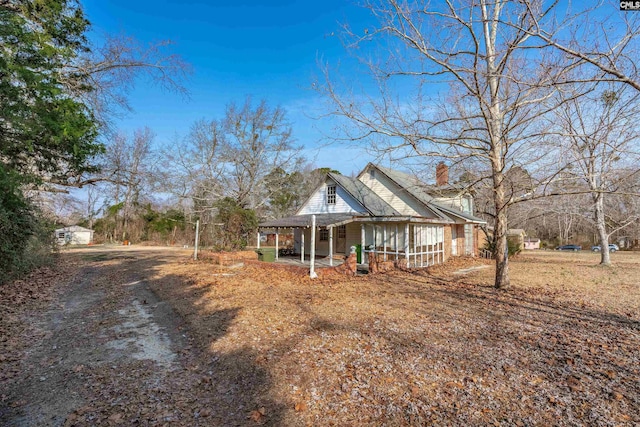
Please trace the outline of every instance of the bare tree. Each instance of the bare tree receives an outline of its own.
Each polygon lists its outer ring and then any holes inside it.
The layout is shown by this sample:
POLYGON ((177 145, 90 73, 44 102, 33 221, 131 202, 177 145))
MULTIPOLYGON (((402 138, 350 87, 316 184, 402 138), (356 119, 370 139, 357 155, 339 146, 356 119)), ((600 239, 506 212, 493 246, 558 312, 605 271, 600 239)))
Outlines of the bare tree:
POLYGON ((264 177, 274 170, 279 169, 286 171, 297 170, 303 163, 299 147, 294 146, 294 140, 290 124, 286 117, 286 112, 280 107, 270 108, 264 99, 254 107, 249 97, 241 106, 234 104, 228 106, 223 124, 225 138, 222 153, 222 158, 225 164, 225 183, 233 198, 243 207, 251 209, 260 208, 267 203, 271 192, 264 182, 264 177))
POLYGON ((284 110, 279 107, 270 108, 264 100, 254 107, 249 97, 241 106, 230 103, 222 120, 201 120, 194 123, 190 133, 183 141, 174 143, 164 152, 167 166, 164 172, 164 180, 177 198, 191 200, 193 210, 200 215, 215 215, 215 203, 225 197, 230 197, 242 207, 248 209, 265 209, 273 192, 278 188, 277 174, 271 175, 267 185, 265 178, 275 169, 285 172, 278 178, 284 182, 288 176, 287 171, 297 170, 303 161, 296 146, 284 110))
POLYGON ((110 175, 110 189, 112 204, 115 215, 116 223, 115 234, 122 234, 122 240, 126 239, 129 232, 129 223, 146 192, 151 190, 151 181, 156 173, 156 164, 153 157, 152 144, 155 136, 149 128, 144 128, 134 132, 133 139, 123 134, 117 134, 108 147, 106 161, 102 168, 110 175))
POLYGON ((176 136, 172 142, 162 152, 164 167, 160 174, 160 179, 166 190, 183 203, 183 206, 196 215, 205 222, 210 222, 215 214, 214 203, 225 195, 224 180, 224 163, 221 157, 221 147, 224 137, 220 123, 216 120, 207 121, 203 119, 194 123, 188 136, 181 140, 176 136))
MULTIPOLYGON (((526 29, 527 35, 541 41, 545 47, 549 47, 559 50, 570 62, 569 67, 586 66, 596 72, 576 79, 576 81, 591 81, 597 74, 597 79, 603 81, 617 81, 640 92, 640 76, 637 64, 637 59, 640 52, 640 15, 634 10, 622 10, 621 2, 600 0, 596 2, 570 2, 562 8, 555 7, 559 24, 550 28, 543 23, 544 17, 532 14, 533 25, 526 29)), ((550 2, 551 6, 557 6, 558 0, 550 2)))
POLYGON ((92 185, 87 187, 86 196, 86 208, 85 212, 86 218, 88 222, 88 228, 93 229, 95 219, 100 213, 103 207, 102 203, 104 202, 104 196, 101 191, 101 189, 94 185, 92 185))
POLYGON ((552 15, 557 3, 546 6, 544 1, 470 0, 429 3, 394 0, 368 1, 367 6, 379 23, 376 27, 358 31, 346 27, 350 46, 363 61, 373 47, 386 53, 381 61, 366 60, 371 76, 378 85, 380 93, 368 98, 341 90, 326 70, 326 84, 321 86, 334 102, 337 115, 347 117, 354 126, 347 135, 350 140, 365 140, 376 145, 377 150, 396 158, 440 156, 455 162, 465 162, 488 174, 477 177, 477 182, 490 184, 492 205, 488 212, 494 223, 496 270, 495 285, 498 289, 510 286, 506 237, 508 207, 527 198, 528 194, 508 184, 507 173, 511 168, 526 166, 530 175, 544 182, 549 180, 548 171, 555 170, 543 137, 547 133, 546 124, 541 119, 568 98, 558 99, 554 95, 573 66, 557 50, 546 49, 548 42, 531 36, 536 26, 545 25, 552 32, 558 29, 552 15))
POLYGON ((77 60, 66 68, 62 76, 63 82, 70 93, 82 99, 91 109, 94 116, 102 126, 102 131, 115 132, 111 127, 111 119, 122 111, 131 110, 128 97, 137 80, 143 78, 167 90, 187 96, 188 93, 183 83, 191 72, 190 66, 178 55, 167 52, 173 42, 166 40, 143 45, 133 37, 124 35, 105 35, 103 44, 94 46, 77 60))
POLYGON ((601 264, 610 265, 609 246, 610 235, 640 219, 640 212, 630 212, 627 218, 618 220, 615 226, 607 218, 605 199, 607 195, 615 193, 619 196, 625 193, 632 198, 640 196, 637 192, 627 192, 629 182, 640 173, 640 129, 638 129, 636 113, 640 105, 640 92, 619 83, 595 83, 589 94, 565 103, 554 116, 563 133, 562 144, 566 143, 565 154, 559 158, 566 161, 564 178, 572 181, 580 180, 587 186, 592 202, 591 209, 593 221, 601 248, 601 264))

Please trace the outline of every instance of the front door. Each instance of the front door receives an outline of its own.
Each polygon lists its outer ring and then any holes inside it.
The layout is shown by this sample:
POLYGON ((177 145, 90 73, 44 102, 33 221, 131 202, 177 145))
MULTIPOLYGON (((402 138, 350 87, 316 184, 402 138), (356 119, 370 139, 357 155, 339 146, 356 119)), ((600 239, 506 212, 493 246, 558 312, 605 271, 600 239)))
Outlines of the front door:
POLYGON ((451 245, 451 255, 456 256, 458 255, 457 246, 457 225, 451 225, 452 244, 451 245))

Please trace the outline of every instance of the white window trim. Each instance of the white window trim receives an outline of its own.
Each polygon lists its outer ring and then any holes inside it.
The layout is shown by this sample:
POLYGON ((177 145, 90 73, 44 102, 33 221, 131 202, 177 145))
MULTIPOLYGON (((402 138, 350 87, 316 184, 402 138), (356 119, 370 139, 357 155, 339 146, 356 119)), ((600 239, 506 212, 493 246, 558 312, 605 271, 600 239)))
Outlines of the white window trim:
POLYGON ((327 204, 331 205, 335 205, 336 204, 337 194, 337 190, 336 185, 328 185, 327 188, 326 192, 327 198, 327 204))

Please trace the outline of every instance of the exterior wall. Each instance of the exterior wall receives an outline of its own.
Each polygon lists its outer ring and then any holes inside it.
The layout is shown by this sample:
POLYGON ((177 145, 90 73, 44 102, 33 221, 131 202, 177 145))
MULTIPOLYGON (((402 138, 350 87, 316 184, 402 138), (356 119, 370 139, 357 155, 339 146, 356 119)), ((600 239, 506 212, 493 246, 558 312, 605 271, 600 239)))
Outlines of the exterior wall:
POLYGON ((466 242, 465 233, 465 229, 464 225, 456 224, 457 234, 457 248, 458 256, 462 256, 466 254, 466 248, 465 244, 466 242))
POLYGON ((470 241, 470 251, 467 251, 466 243, 467 243, 465 232, 465 226, 462 224, 452 224, 450 225, 445 225, 444 231, 445 245, 445 260, 452 256, 452 234, 453 236, 452 229, 454 226, 457 234, 456 240, 457 250, 457 256, 469 255, 476 256, 478 255, 478 246, 482 247, 479 241, 479 234, 483 234, 481 230, 476 226, 470 227, 472 235, 472 241, 470 241))
POLYGON ((356 223, 350 223, 346 225, 346 251, 348 252, 351 246, 355 246, 361 243, 361 229, 360 224, 356 223))
POLYGON ((294 229, 293 233, 294 241, 294 253, 299 254, 300 254, 301 250, 301 238, 303 231, 303 229, 294 229))
POLYGON ((531 250, 540 249, 540 240, 532 240, 528 241, 525 241, 524 244, 524 249, 527 250, 531 250))
POLYGON ((461 211, 466 213, 473 214, 473 200, 470 196, 462 195, 455 195, 457 196, 445 197, 434 197, 434 201, 444 206, 447 206, 461 211))
POLYGON ((480 252, 479 251, 478 242, 479 244, 479 239, 478 234, 479 234, 483 233, 479 226, 475 224, 473 228, 474 232, 473 240, 474 242, 474 250, 473 255, 475 256, 479 256, 480 252))
MULTIPOLYGON (((315 234, 316 239, 315 256, 329 256, 329 241, 320 241, 320 233, 318 228, 315 234)), ((311 228, 306 228, 301 230, 300 229, 300 233, 304 232, 305 248, 304 253, 307 258, 311 253, 311 228)), ((299 248, 295 253, 300 253, 299 248)), ((334 240, 335 238, 335 228, 334 230, 334 240)), ((297 247, 300 247, 299 242, 297 247)))
POLYGON ((327 181, 320 187, 313 194, 298 211, 298 215, 332 213, 357 213, 366 211, 359 202, 352 197, 331 179, 327 179, 327 181), (336 204, 328 204, 326 195, 327 185, 336 185, 336 204))
POLYGON ((421 216, 429 218, 434 218, 433 214, 425 209, 423 206, 404 190, 399 187, 380 172, 376 170, 374 176, 371 175, 371 169, 360 176, 359 180, 364 184, 371 189, 390 205, 399 212, 404 215, 415 216, 421 216))
POLYGON ((445 261, 449 259, 452 255, 452 225, 445 225, 444 228, 444 253, 445 261))
POLYGON ((93 231, 71 231, 60 229, 56 231, 56 240, 59 245, 70 244, 81 244, 85 245, 91 243, 93 231), (65 237, 61 239, 58 235, 65 232, 65 237))
MULTIPOLYGON (((348 254, 351 246, 355 246, 361 243, 361 233, 360 224, 356 223, 350 223, 346 225, 345 232, 345 254, 348 254)), ((294 229, 294 252, 300 255, 302 233, 304 232, 305 246, 305 256, 309 256, 311 248, 310 244, 311 238, 310 239, 311 232, 309 228, 305 229, 294 229)), ((319 229, 316 232, 316 255, 321 256, 329 256, 329 241, 319 241, 319 229)), ((337 228, 334 228, 333 232, 334 254, 339 253, 336 249, 337 241, 337 228)))

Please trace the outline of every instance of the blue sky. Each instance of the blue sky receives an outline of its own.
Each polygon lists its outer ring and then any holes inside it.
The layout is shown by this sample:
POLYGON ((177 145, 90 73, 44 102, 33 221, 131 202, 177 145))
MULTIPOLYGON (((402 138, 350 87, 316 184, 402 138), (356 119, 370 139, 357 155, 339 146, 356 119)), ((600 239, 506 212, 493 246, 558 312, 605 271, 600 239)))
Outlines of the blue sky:
POLYGON ((176 43, 170 51, 178 54, 193 67, 193 74, 186 83, 190 98, 165 91, 148 81, 139 80, 129 99, 134 110, 115 122, 119 129, 130 132, 146 125, 156 132, 158 145, 166 143, 177 135, 183 138, 197 119, 221 118, 228 102, 242 103, 249 94, 256 101, 264 98, 272 105, 280 105, 287 110, 298 143, 305 148, 305 154, 318 166, 330 166, 346 174, 359 171, 371 158, 363 150, 339 144, 326 145, 328 136, 334 134, 332 121, 313 119, 324 111, 326 101, 310 88, 312 81, 320 75, 318 59, 343 67, 350 62, 338 37, 341 22, 359 27, 369 19, 366 11, 347 1, 329 0, 318 2, 290 0, 260 1, 247 0, 233 1, 178 1, 84 0, 83 5, 92 26, 92 38, 99 40, 103 34, 122 33, 133 36, 143 43, 169 39, 176 43))

